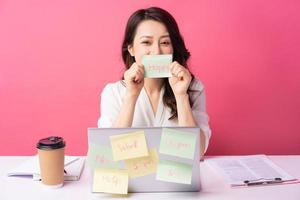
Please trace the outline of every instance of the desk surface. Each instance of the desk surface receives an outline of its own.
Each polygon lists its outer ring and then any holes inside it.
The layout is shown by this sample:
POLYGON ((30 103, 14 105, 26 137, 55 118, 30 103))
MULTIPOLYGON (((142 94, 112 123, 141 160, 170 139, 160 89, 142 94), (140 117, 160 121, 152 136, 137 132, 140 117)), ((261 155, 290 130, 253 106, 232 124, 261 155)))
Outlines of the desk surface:
MULTIPOLYGON (((206 200, 219 199, 256 199, 273 199, 271 200, 279 199, 281 200, 286 198, 290 200, 300 200, 300 184, 275 185, 250 187, 246 188, 230 188, 219 175, 210 168, 205 161, 200 163, 200 169, 202 189, 200 192, 174 193, 133 193, 128 195, 127 199, 186 199, 201 199, 206 200)), ((29 178, 7 177, 6 174, 7 170, 16 166, 28 158, 23 156, 0 156, 0 200, 29 199, 33 200, 36 199, 52 199, 56 200, 65 199, 85 199, 119 199, 115 196, 107 194, 94 194, 89 191, 91 191, 88 171, 86 167, 79 181, 65 182, 64 187, 57 189, 50 189, 43 187, 39 181, 34 181, 29 178)), ((300 179, 300 155, 295 155, 291 156, 268 156, 271 160, 293 176, 300 179)), ((211 158, 207 157, 206 160, 211 158)))

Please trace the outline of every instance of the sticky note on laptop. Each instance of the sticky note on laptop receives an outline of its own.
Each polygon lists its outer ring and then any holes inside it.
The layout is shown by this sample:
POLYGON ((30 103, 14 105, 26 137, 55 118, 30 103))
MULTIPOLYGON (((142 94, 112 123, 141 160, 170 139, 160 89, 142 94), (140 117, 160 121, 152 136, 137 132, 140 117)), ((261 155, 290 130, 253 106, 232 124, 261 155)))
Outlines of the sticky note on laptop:
POLYGON ((145 176, 156 172, 156 170, 159 158, 158 157, 156 149, 150 149, 149 151, 149 155, 144 157, 129 159, 124 161, 125 163, 126 169, 128 169, 129 177, 129 178, 133 178, 138 177, 145 176))
POLYGON ((163 128, 162 132, 159 151, 160 153, 179 157, 191 159, 194 159, 194 155, 196 142, 196 136, 194 133, 190 133, 177 130, 168 128, 163 128))
POLYGON ((120 167, 120 163, 117 161, 116 163, 113 159, 112 151, 110 147, 111 146, 106 146, 98 144, 89 144, 89 147, 87 157, 87 161, 90 167, 93 168, 118 168, 120 167))
POLYGON ((170 72, 169 66, 172 62, 172 54, 164 54, 162 55, 144 55, 142 58, 142 64, 144 65, 145 73, 145 77, 148 78, 157 78, 170 77, 172 76, 170 72))
POLYGON ((110 140, 112 149, 113 157, 114 161, 130 159, 140 157, 148 156, 148 150, 145 137, 144 131, 138 131, 131 133, 118 135, 110 136, 110 140))
POLYGON ((187 164, 174 161, 162 160, 160 160, 158 166, 157 165, 156 179, 162 181, 178 183, 187 184, 191 184, 192 174, 192 165, 187 164))
POLYGON ((94 170, 93 187, 93 192, 99 192, 117 194, 127 194, 128 192, 128 175, 127 170, 115 169, 108 169, 98 168, 94 170))

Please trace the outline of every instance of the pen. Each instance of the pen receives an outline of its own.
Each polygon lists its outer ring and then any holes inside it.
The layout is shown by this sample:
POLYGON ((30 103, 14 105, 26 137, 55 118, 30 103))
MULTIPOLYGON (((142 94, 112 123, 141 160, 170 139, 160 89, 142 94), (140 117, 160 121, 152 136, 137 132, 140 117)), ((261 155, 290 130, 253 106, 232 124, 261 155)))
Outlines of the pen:
POLYGON ((243 182, 248 186, 261 185, 270 184, 281 183, 284 181, 280 178, 273 178, 275 179, 267 180, 259 181, 255 180, 257 181, 253 181, 247 180, 243 182))

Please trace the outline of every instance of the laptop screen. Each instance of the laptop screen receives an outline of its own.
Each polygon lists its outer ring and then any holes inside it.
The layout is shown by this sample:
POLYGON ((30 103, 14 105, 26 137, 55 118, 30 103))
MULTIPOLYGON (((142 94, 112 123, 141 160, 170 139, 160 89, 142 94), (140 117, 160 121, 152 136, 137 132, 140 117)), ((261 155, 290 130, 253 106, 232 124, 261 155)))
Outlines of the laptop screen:
MULTIPOLYGON (((179 191, 199 191, 200 187, 200 173, 199 169, 200 149, 200 136, 199 138, 200 129, 196 127, 142 127, 138 128, 88 128, 88 142, 89 146, 88 157, 88 162, 91 172, 91 185, 95 186, 97 173, 105 173, 113 171, 122 174, 128 175, 128 192, 156 192, 179 191)), ((93 192, 102 192, 94 187, 92 189, 93 192)))

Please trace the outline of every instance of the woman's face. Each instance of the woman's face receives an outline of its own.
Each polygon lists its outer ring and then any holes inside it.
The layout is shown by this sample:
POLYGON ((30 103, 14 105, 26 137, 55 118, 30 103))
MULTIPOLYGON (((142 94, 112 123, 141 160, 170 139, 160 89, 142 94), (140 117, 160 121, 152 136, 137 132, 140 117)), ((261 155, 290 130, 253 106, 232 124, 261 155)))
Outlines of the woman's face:
POLYGON ((173 49, 170 37, 168 32, 164 24, 161 23, 153 20, 145 20, 140 23, 137 28, 135 37, 134 38, 133 44, 128 46, 128 50, 131 55, 135 57, 135 61, 139 64, 141 64, 141 60, 144 54, 145 55, 150 55, 169 54, 173 54, 173 49))

